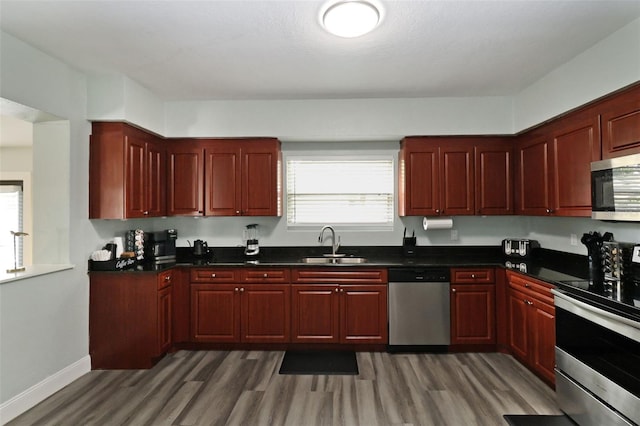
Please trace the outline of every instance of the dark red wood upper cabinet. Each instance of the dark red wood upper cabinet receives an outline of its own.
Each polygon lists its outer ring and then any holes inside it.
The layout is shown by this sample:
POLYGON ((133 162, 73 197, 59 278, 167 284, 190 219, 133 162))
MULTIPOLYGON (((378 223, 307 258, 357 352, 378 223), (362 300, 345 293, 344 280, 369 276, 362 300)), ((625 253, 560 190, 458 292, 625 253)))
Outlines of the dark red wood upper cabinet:
POLYGON ((513 154, 514 138, 486 138, 477 141, 475 145, 475 199, 476 215, 509 215, 514 213, 513 189, 513 154))
POLYGON ((517 213, 522 215, 591 216, 590 163, 599 159, 601 151, 599 117, 591 110, 586 110, 563 118, 523 135, 518 142, 516 151, 518 155, 517 169, 517 213))
POLYGON ((90 143, 89 201, 89 217, 93 219, 119 219, 149 217, 166 215, 165 192, 166 159, 163 142, 156 136, 125 123, 101 122, 93 122, 90 143))
POLYGON ((513 150, 512 138, 500 137, 406 137, 401 143, 401 149, 399 157, 399 216, 420 215, 500 215, 513 214, 512 154, 513 150))
POLYGON ((552 196, 550 208, 552 214, 560 216, 576 216, 591 217, 591 193, 590 166, 591 162, 599 160, 601 148, 599 118, 593 114, 585 114, 571 117, 555 124, 551 130, 551 146, 549 171, 552 175, 548 181, 552 186, 549 191, 552 196))
POLYGON ((401 142, 399 180, 399 216, 422 215, 432 216, 443 215, 465 215, 474 214, 474 202, 473 145, 465 140, 458 140, 454 138, 422 137, 407 137, 401 142))
POLYGON ((598 109, 601 115, 602 129, 602 158, 604 159, 622 156, 632 154, 640 153, 640 84, 632 88, 614 96, 603 103, 598 109))
POLYGON ((518 141, 516 149, 517 160, 516 167, 516 197, 517 201, 516 213, 522 215, 547 215, 551 204, 549 162, 551 141, 549 140, 550 136, 544 132, 535 132, 526 135, 518 141))
POLYGON ((260 139, 216 140, 207 143, 205 147, 205 214, 213 216, 280 216, 282 212, 281 179, 281 158, 280 143, 277 139, 269 138, 260 139))
POLYGON ((167 184, 168 190, 167 203, 168 216, 200 216, 204 215, 203 198, 204 168, 204 150, 198 143, 190 141, 171 141, 167 147, 168 167, 168 180, 167 184))
POLYGON ((399 216, 406 216, 437 215, 440 208, 439 195, 440 191, 439 176, 439 149, 437 144, 429 143, 426 138, 405 138, 401 143, 399 174, 399 216))

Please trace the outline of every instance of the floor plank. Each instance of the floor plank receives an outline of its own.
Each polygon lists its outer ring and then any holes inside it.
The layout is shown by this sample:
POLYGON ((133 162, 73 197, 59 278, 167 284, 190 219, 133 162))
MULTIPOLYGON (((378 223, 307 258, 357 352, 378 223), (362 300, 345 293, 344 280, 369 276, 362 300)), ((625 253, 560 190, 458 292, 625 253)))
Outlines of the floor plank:
POLYGON ((39 425, 292 425, 352 426, 357 425, 439 425, 505 425, 502 414, 560 414, 553 391, 510 356, 496 353, 422 354, 357 353, 360 375, 330 376, 278 375, 284 351, 179 351, 163 358, 154 368, 147 370, 92 371, 12 421, 10 426, 39 425))

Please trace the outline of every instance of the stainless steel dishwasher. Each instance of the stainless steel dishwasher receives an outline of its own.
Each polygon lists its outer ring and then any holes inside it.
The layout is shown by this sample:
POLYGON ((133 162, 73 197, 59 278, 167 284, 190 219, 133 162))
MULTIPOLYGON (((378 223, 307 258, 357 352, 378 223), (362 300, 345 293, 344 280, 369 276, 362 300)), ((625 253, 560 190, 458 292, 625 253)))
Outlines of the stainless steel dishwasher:
POLYGON ((448 268, 428 267, 424 268, 390 268, 388 272, 389 286, 388 310, 389 314, 389 351, 432 351, 437 352, 446 350, 450 342, 450 273, 448 268))

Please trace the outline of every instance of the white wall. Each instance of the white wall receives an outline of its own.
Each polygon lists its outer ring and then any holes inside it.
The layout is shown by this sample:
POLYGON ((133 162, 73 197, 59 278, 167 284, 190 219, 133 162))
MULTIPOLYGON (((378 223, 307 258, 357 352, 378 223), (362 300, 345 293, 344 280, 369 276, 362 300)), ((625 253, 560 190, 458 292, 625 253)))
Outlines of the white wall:
POLYGON ((239 136, 275 136, 284 141, 302 142, 307 141, 379 141, 398 140, 407 135, 494 134, 511 134, 511 99, 506 97, 470 98, 369 99, 254 101, 214 101, 168 102, 165 106, 166 136, 174 137, 239 136))
POLYGON ((514 101, 514 124, 513 128, 515 132, 525 129, 619 89, 640 80, 640 18, 629 24, 553 71, 515 96, 514 101))
POLYGON ((0 284, 0 423, 6 421, 7 417, 28 406, 30 398, 55 391, 61 385, 88 370, 88 279, 86 273, 86 259, 93 240, 97 238, 88 220, 88 146, 89 124, 86 120, 86 79, 82 74, 53 58, 48 56, 6 33, 0 33, 0 97, 64 118, 69 120, 70 147, 68 173, 59 177, 69 182, 68 222, 73 224, 68 234, 69 260, 77 266, 73 269, 42 276, 0 284), (67 371, 68 375, 60 376, 60 371, 67 371))
POLYGON ((33 241, 33 263, 38 264, 60 264, 69 263, 69 245, 70 225, 69 220, 70 206, 69 202, 70 166, 69 158, 70 152, 70 126, 68 120, 37 123, 33 124, 33 197, 33 232, 30 237, 33 241))

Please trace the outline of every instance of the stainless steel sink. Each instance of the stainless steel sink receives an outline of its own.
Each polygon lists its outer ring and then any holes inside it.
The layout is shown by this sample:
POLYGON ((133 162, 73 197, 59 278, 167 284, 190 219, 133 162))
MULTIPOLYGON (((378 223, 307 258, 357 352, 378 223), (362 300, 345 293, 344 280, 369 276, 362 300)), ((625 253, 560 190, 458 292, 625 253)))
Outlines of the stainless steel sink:
POLYGON ((355 264, 366 263, 367 259, 360 257, 306 257, 301 259, 302 263, 317 264, 355 264))

